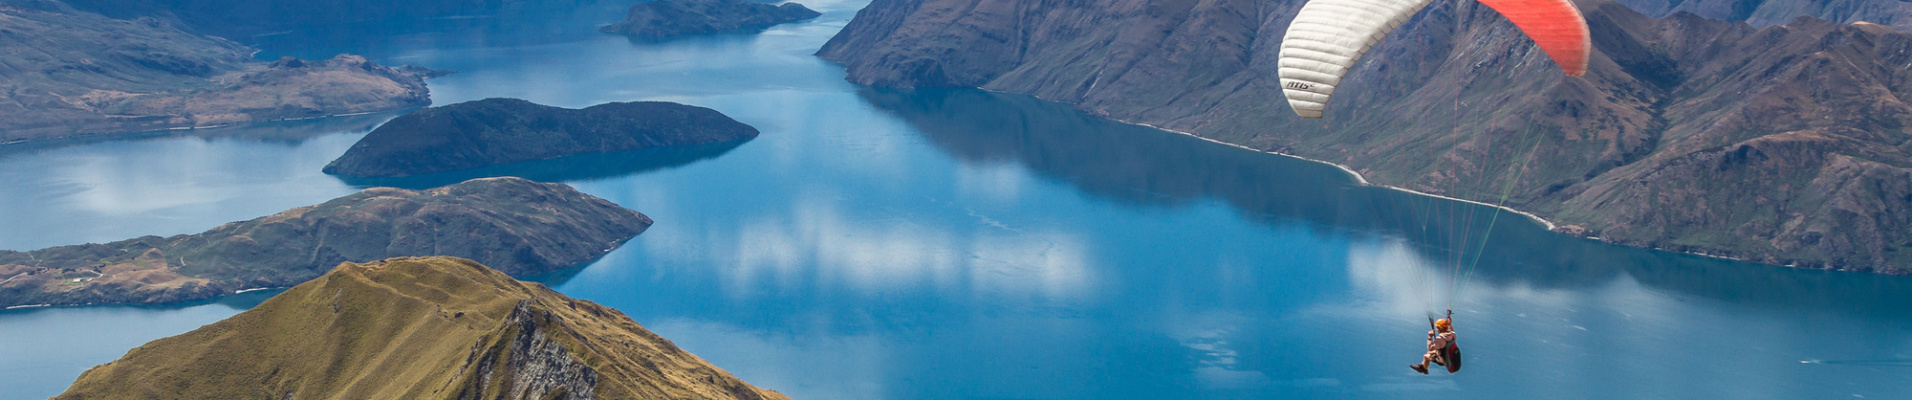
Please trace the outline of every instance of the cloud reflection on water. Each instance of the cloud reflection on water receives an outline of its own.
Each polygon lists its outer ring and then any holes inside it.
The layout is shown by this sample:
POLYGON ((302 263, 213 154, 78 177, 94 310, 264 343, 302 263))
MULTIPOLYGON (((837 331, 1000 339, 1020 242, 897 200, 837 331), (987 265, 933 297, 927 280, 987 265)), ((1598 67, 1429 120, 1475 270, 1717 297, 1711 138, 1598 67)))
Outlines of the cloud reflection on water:
MULTIPOLYGON (((641 241, 654 256, 667 257, 659 263, 695 260, 724 259, 721 284, 726 295, 738 300, 756 297, 766 281, 787 290, 810 284, 825 288, 845 288, 868 295, 926 289, 948 294, 965 293, 1007 300, 1074 300, 1090 292, 1093 279, 1084 242, 1069 232, 1021 232, 989 228, 954 232, 914 221, 846 210, 829 195, 809 193, 791 201, 789 213, 757 216, 739 221, 740 227, 731 231, 735 239, 714 240, 695 246, 710 254, 685 254, 682 241, 667 239, 641 241)), ((690 238, 707 237, 707 233, 687 232, 678 234, 690 238)))
MULTIPOLYGON (((813 399, 881 399, 887 388, 882 385, 885 375, 895 367, 891 363, 895 351, 874 335, 805 335, 801 338, 772 335, 724 323, 689 319, 669 319, 648 324, 647 328, 685 348, 725 348, 729 353, 744 355, 724 367, 737 376, 749 376, 751 384, 813 399), (843 376, 858 377, 862 379, 848 381, 834 378, 843 376)), ((814 322, 815 325, 827 325, 827 322, 814 322)), ((828 328, 814 327, 807 331, 828 328)))
POLYGON ((0 198, 0 209, 36 211, 0 213, 0 225, 10 228, 0 235, 0 249, 30 250, 53 246, 122 240, 140 236, 196 233, 224 223, 254 218, 352 193, 356 190, 317 172, 320 168, 351 145, 366 129, 391 115, 376 115, 353 118, 279 122, 244 127, 201 130, 178 136, 103 142, 78 141, 66 148, 51 144, 33 144, 36 148, 13 152, 0 159, 0 180, 8 183, 8 193, 0 198))

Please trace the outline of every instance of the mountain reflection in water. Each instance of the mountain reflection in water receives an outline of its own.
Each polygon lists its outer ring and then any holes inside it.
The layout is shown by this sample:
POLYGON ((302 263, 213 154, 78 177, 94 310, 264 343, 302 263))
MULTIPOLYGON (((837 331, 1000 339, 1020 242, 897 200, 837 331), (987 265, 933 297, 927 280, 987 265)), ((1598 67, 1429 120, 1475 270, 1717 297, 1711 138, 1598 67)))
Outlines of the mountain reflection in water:
POLYGON ((485 177, 513 176, 541 182, 563 182, 611 178, 683 166, 692 163, 717 157, 750 141, 743 139, 734 141, 696 145, 667 147, 608 153, 581 154, 557 158, 490 166, 465 170, 401 177, 376 177, 336 176, 347 184, 360 187, 385 186, 412 189, 427 189, 485 177))
MULTIPOLYGON (((857 94, 879 109, 903 119, 943 151, 969 164, 1011 162, 1025 166, 1036 174, 1111 200, 1140 205, 1172 207, 1210 199, 1222 200, 1252 219, 1274 224, 1302 220, 1315 229, 1371 231, 1406 240, 1421 260, 1452 260, 1464 242, 1480 240, 1492 208, 1361 184, 1332 166, 1254 152, 1090 116, 1065 105, 1024 96, 967 89, 898 89, 862 88, 857 94), (1472 220, 1452 216, 1466 212, 1476 213, 1472 220)), ((1748 305, 1840 311, 1868 315, 1910 316, 1912 306, 1912 279, 1895 279, 1863 274, 1785 268, 1623 246, 1553 234, 1525 217, 1507 213, 1494 226, 1490 241, 1480 256, 1471 284, 1541 288, 1584 289, 1608 284, 1625 275, 1648 287, 1748 305)), ((1445 261, 1431 261, 1417 268, 1441 270, 1450 267, 1445 261)), ((1425 271, 1411 274, 1444 280, 1443 271, 1425 271)))

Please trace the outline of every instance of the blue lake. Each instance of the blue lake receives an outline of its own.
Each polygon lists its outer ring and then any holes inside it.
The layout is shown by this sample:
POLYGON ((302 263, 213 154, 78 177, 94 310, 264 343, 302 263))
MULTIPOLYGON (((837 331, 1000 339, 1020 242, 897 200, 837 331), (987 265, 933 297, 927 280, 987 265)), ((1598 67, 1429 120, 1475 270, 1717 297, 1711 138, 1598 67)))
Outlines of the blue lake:
MULTIPOLYGON (((1621 247, 1554 235, 1527 218, 1501 213, 1484 251, 1474 252, 1492 209, 1362 185, 1338 168, 1095 119, 1062 105, 973 90, 904 91, 861 88, 844 82, 842 68, 811 56, 863 3, 806 3, 826 16, 760 33, 642 44, 592 31, 620 13, 560 13, 550 16, 445 21, 390 31, 344 29, 261 38, 267 57, 358 52, 385 64, 413 64, 458 72, 429 82, 437 105, 498 96, 576 108, 609 101, 664 100, 715 108, 764 132, 740 146, 621 155, 502 171, 566 183, 656 218, 655 227, 594 264, 536 278, 567 294, 618 308, 668 339, 750 382, 803 399, 948 399, 1507 398, 1912 398, 1912 278, 1789 269, 1621 247), (1405 366, 1418 360, 1428 313, 1452 305, 1468 365, 1460 374, 1419 375, 1405 366), (1459 292, 1450 273, 1456 248, 1480 259, 1459 292)), ((321 174, 319 169, 391 114, 380 114, 151 135, 131 135, 0 147, 0 249, 17 250, 198 231, 348 194, 366 185, 321 174)), ((0 397, 28 399, 55 395, 84 370, 149 340, 180 333, 244 310, 272 293, 259 291, 194 306, 18 309, 0 313, 0 397)))

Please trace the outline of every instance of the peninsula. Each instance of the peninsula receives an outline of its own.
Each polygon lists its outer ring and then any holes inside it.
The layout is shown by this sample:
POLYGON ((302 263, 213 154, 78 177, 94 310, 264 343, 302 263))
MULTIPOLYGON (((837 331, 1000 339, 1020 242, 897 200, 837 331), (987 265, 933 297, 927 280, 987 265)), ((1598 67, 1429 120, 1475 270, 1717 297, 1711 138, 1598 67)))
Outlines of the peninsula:
POLYGON ((396 118, 377 128, 324 168, 324 173, 360 177, 397 177, 453 171, 584 154, 620 152, 662 147, 685 146, 745 140, 758 136, 758 130, 711 109, 666 102, 607 103, 580 109, 545 106, 518 99, 493 98, 419 110, 396 118))
POLYGON ((148 236, 110 243, 63 246, 27 252, 0 251, 0 307, 36 305, 153 304, 206 299, 249 289, 286 287, 318 277, 340 263, 403 256, 448 255, 480 260, 506 273, 519 276, 548 272, 591 261, 647 229, 652 221, 644 215, 562 185, 507 177, 478 179, 425 191, 374 188, 319 204, 246 221, 230 223, 199 234, 167 237, 148 236))
POLYGON ((520 282, 476 262, 452 257, 424 257, 341 264, 322 277, 297 286, 245 312, 180 335, 156 340, 127 352, 122 358, 90 369, 56 399, 183 398, 212 399, 566 399, 790 400, 785 395, 750 385, 651 332, 615 309, 565 296, 536 283, 520 282))
POLYGON ((634 4, 629 10, 625 20, 602 28, 601 32, 624 35, 636 39, 661 40, 690 35, 753 32, 778 24, 814 18, 822 15, 797 3, 772 5, 742 0, 658 0, 634 4))

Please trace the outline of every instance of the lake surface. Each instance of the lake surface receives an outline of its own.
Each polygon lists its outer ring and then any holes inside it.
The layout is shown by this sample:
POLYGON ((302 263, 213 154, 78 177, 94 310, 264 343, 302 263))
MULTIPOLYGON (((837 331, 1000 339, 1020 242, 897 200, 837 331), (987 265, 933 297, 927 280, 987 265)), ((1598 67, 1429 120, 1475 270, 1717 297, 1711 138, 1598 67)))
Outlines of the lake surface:
MULTIPOLYGON (((764 131, 743 145, 675 153, 638 153, 503 171, 566 183, 656 218, 652 229, 592 265, 536 278, 569 295, 613 306, 685 348, 753 383, 803 399, 919 399, 1540 398, 1912 398, 1912 279, 1780 268, 1612 246, 1550 234, 1533 221, 1503 213, 1486 236, 1491 209, 1363 186, 1337 168, 1094 119, 1057 104, 972 90, 902 91, 860 88, 844 82, 842 69, 810 55, 862 6, 854 1, 811 4, 826 16, 762 33, 640 44, 592 32, 620 14, 556 13, 532 21, 464 19, 382 30, 343 29, 262 37, 263 57, 359 52, 381 62, 459 71, 429 82, 437 105, 498 96, 576 108, 609 101, 666 100, 714 108, 764 131), (1428 314, 1452 304, 1468 366, 1460 374, 1423 376, 1404 367, 1418 360, 1428 314), (1455 292, 1456 248, 1474 271, 1455 292)), ((362 186, 317 172, 389 114, 195 131, 187 135, 138 135, 0 148, 0 250, 195 232, 350 193, 362 186)), ((93 307, 0 311, 0 397, 28 399, 55 395, 85 368, 117 358, 132 347, 238 313, 271 293, 250 293, 213 303, 170 307, 93 307)))

